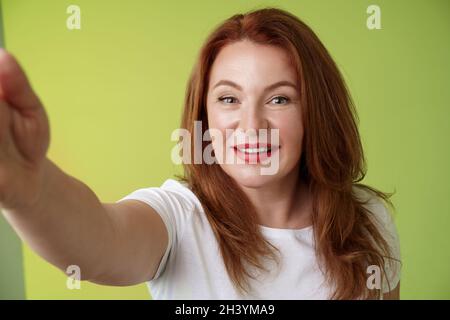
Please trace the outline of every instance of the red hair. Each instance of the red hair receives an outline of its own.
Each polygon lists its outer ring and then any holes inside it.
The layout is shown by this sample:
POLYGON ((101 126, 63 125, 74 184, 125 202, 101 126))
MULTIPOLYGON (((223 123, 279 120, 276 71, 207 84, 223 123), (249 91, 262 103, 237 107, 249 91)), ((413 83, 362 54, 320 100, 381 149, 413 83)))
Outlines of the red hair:
MULTIPOLYGON (((327 50, 312 30, 297 17, 281 9, 266 8, 232 16, 215 29, 207 39, 201 50, 188 83, 181 127, 194 133, 194 121, 202 120, 204 130, 208 129, 206 111, 206 98, 211 67, 220 50, 228 44, 247 39, 259 44, 273 45, 284 49, 290 56, 300 81, 301 104, 304 108, 304 145, 300 162, 300 178, 307 183, 313 196, 313 225, 317 256, 327 281, 333 289, 332 299, 376 298, 380 295, 379 290, 367 290, 367 265, 378 265, 384 271, 385 259, 390 256, 389 246, 372 219, 372 214, 365 206, 366 202, 356 197, 352 187, 357 186, 377 196, 393 207, 388 194, 360 183, 367 171, 357 124, 357 115, 351 98, 342 76, 327 50)), ((199 198, 219 244, 226 269, 236 288, 243 293, 249 290, 248 277, 253 277, 249 267, 265 269, 261 258, 268 257, 276 259, 276 248, 266 240, 260 232, 255 208, 233 179, 224 172, 218 164, 184 164, 184 179, 199 198)))

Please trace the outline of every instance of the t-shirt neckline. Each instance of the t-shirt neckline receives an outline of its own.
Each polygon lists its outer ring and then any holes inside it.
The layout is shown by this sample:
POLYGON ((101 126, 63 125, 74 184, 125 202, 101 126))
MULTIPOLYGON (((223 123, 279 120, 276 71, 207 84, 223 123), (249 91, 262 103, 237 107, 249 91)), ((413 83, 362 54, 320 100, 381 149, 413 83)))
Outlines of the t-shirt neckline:
POLYGON ((294 229, 274 228, 265 226, 258 224, 259 227, 261 231, 264 235, 271 236, 281 237, 288 236, 297 236, 303 234, 307 234, 313 231, 313 226, 311 225, 298 229, 294 229))
MULTIPOLYGON (((281 238, 284 237, 289 237, 295 236, 306 235, 310 234, 313 230, 313 226, 311 225, 299 229, 295 229, 275 228, 269 227, 258 224, 259 227, 262 233, 266 236, 281 238)), ((187 185, 177 180, 173 179, 167 179, 170 180, 165 182, 174 183, 177 185, 181 185, 184 189, 188 190, 191 195, 198 203, 201 208, 200 201, 192 191, 187 185)))

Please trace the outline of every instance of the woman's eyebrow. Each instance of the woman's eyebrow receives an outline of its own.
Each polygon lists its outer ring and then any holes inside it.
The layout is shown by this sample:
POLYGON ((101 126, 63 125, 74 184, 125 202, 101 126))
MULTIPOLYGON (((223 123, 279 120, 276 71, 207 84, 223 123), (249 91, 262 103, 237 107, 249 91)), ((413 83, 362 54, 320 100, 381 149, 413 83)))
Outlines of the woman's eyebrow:
MULTIPOLYGON (((279 81, 266 87, 263 91, 269 91, 281 86, 289 86, 295 88, 293 89, 298 89, 298 86, 291 82, 286 80, 282 80, 284 81, 279 81)), ((220 80, 214 85, 213 89, 214 89, 219 86, 224 85, 230 86, 236 88, 236 89, 241 91, 243 90, 241 86, 234 82, 229 80, 220 80)))

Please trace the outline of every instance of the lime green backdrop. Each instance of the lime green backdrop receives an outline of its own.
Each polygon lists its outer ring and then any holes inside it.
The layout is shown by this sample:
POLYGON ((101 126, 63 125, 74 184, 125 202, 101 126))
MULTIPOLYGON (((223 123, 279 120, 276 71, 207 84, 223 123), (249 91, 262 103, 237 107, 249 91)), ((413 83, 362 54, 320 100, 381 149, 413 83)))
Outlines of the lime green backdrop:
MULTIPOLYGON (((137 188, 160 185, 165 179, 180 171, 170 160, 172 130, 178 127, 187 79, 201 43, 216 24, 235 13, 271 5, 286 9, 297 15, 312 27, 327 46, 343 72, 358 108, 361 130, 369 168, 365 182, 387 191, 398 191, 393 199, 397 207, 396 220, 399 231, 404 266, 401 283, 401 298, 450 298, 450 228, 449 173, 450 155, 448 145, 449 129, 449 57, 450 1, 393 1, 351 0, 329 1, 307 0, 283 1, 174 1, 2 0, 6 47, 20 60, 48 111, 51 125, 51 142, 49 156, 67 172, 88 184, 104 202, 112 202, 137 188), (381 7, 382 30, 368 30, 366 9, 372 3, 381 7), (66 29, 67 8, 71 3, 81 7, 81 30, 66 29)), ((24 243, 23 251, 26 297, 30 299, 93 299, 149 299, 146 285, 130 287, 106 287, 83 282, 81 290, 67 290, 65 276, 36 255, 24 243)))

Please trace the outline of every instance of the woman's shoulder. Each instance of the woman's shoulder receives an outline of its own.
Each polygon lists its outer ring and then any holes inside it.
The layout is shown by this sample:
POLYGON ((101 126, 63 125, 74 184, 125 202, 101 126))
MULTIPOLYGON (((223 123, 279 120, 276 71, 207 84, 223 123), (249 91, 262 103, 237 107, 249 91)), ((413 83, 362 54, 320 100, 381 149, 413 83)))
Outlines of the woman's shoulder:
POLYGON ((357 199, 363 203, 364 207, 372 213, 373 217, 377 219, 381 224, 386 226, 394 223, 393 215, 386 201, 379 196, 374 192, 368 188, 360 185, 353 185, 353 194, 357 199))
POLYGON ((386 201, 383 199, 370 189, 360 186, 354 186, 354 193, 358 200, 363 201, 365 207, 368 211, 372 220, 385 240, 389 243, 394 256, 399 257, 400 253, 400 249, 399 238, 394 215, 386 201))
POLYGON ((161 185, 160 189, 173 194, 175 196, 179 197, 189 205, 192 209, 196 210, 200 210, 202 207, 200 201, 193 191, 192 191, 187 182, 172 178, 170 178, 165 180, 163 184, 161 185))
POLYGON ((399 236, 393 215, 385 201, 372 191, 367 188, 359 186, 355 186, 354 193, 357 198, 365 202, 364 206, 366 207, 371 214, 371 216, 380 233, 383 237, 389 246, 389 257, 385 257, 385 264, 387 279, 383 279, 383 294, 395 288, 400 280, 401 270, 401 253, 399 236))
POLYGON ((201 209, 200 201, 185 182, 171 178, 167 178, 159 187, 146 187, 140 188, 134 191, 117 201, 118 202, 129 199, 142 201, 150 205, 159 212, 164 211, 174 214, 181 211, 184 214, 201 209))

